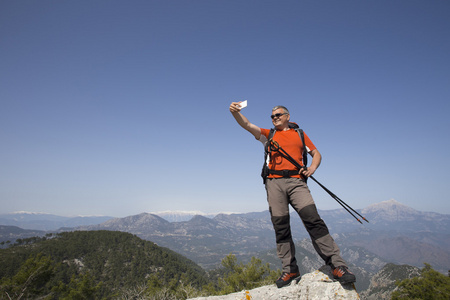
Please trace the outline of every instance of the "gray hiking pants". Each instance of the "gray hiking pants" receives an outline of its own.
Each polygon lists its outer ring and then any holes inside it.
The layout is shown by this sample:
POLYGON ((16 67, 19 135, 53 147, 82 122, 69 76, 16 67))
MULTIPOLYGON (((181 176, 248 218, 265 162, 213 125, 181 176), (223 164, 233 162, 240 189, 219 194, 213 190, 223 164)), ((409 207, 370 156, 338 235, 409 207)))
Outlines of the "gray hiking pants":
POLYGON ((291 234, 290 223, 289 206, 290 204, 299 215, 307 231, 311 238, 313 246, 319 255, 326 263, 332 267, 342 266, 346 265, 345 261, 341 258, 339 249, 334 240, 331 236, 326 225, 319 215, 307 184, 301 178, 278 178, 276 179, 267 179, 266 184, 267 198, 273 226, 275 231, 277 247, 277 254, 282 262, 282 271, 290 273, 298 271, 297 262, 295 256, 295 249, 291 234))

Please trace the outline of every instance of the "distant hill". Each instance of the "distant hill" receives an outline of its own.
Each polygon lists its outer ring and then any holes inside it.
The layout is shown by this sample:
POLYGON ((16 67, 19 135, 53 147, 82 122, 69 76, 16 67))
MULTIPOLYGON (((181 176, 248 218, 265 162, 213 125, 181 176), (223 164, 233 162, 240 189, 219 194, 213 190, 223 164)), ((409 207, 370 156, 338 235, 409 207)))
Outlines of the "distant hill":
POLYGON ((0 214, 0 225, 16 226, 24 229, 48 231, 54 231, 64 227, 74 228, 73 227, 92 225, 102 223, 114 217, 106 216, 86 216, 66 217, 43 213, 23 212, 14 212, 16 213, 0 214))
MULTIPOLYGON (((450 234, 450 215, 431 212, 424 212, 418 211, 394 200, 389 200, 371 205, 363 209, 358 210, 362 215, 368 219, 370 223, 365 223, 360 227, 378 231, 387 231, 407 233, 426 232, 437 232, 445 234, 450 234)), ((337 209, 333 210, 319 210, 321 216, 327 223, 333 232, 342 233, 355 231, 356 228, 354 219, 343 209, 337 209)))
POLYGON ((20 228, 16 226, 10 226, 0 225, 0 244, 1 242, 0 248, 2 248, 1 244, 4 247, 14 243, 17 239, 21 239, 33 237, 38 237, 43 236, 47 233, 45 231, 37 230, 29 230, 20 228))
POLYGON ((129 233, 106 231, 78 231, 76 232, 65 232, 58 234, 54 237, 28 245, 18 246, 0 250, 0 278, 10 277, 17 273, 20 266, 30 257, 41 255, 51 257, 57 267, 52 280, 49 284, 50 287, 70 282, 72 277, 80 273, 89 274, 93 277, 95 285, 101 283, 101 295, 106 298, 110 298, 115 294, 119 293, 128 288, 133 288, 142 284, 146 284, 150 276, 155 275, 160 284, 167 284, 172 281, 185 281, 186 284, 200 287, 209 282, 204 270, 193 262, 170 250, 160 247, 149 241, 145 241, 129 233))
POLYGON ((194 216, 200 215, 205 217, 212 218, 216 216, 218 214, 209 214, 198 211, 164 211, 160 212, 151 212, 151 214, 153 214, 163 218, 164 219, 170 222, 180 222, 187 221, 191 220, 194 216))

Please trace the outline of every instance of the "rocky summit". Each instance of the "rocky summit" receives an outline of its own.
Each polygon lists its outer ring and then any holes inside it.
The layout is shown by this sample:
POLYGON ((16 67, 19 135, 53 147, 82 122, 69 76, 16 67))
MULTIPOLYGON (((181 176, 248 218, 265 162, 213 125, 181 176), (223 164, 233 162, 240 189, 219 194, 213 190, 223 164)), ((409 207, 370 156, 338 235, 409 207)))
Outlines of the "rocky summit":
POLYGON ((355 284, 349 284, 343 285, 332 279, 331 269, 327 266, 324 266, 317 270, 311 273, 304 274, 298 283, 293 282, 288 286, 278 289, 275 284, 261 287, 250 290, 246 290, 239 292, 226 295, 194 298, 190 300, 195 300, 265 300, 281 299, 284 300, 301 300, 305 299, 312 300, 342 299, 340 300, 361 299, 355 288, 355 284))

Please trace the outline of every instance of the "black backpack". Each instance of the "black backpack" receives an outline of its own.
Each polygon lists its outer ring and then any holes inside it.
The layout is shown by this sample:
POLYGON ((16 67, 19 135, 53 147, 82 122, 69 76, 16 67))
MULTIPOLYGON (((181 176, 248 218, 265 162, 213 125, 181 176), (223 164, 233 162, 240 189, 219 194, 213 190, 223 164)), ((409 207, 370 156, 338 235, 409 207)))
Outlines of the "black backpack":
MULTIPOLYGON (((275 133, 275 129, 273 128, 269 131, 269 135, 265 144, 264 149, 265 150, 263 168, 262 166, 261 176, 263 180, 264 185, 269 174, 269 168, 267 162, 267 158, 270 153, 270 141, 275 133)), ((289 122, 289 128, 295 129, 299 135, 301 139, 303 146, 303 151, 302 156, 303 160, 303 164, 306 168, 308 161, 307 156, 307 152, 305 143, 304 138, 304 133, 302 129, 295 123, 293 122, 289 122)))

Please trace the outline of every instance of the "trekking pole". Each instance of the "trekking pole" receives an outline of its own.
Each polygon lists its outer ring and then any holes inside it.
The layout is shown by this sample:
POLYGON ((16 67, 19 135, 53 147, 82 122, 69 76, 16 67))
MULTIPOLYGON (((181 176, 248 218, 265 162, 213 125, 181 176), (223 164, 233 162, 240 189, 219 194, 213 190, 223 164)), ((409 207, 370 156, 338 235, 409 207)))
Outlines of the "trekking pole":
MULTIPOLYGON (((356 217, 352 212, 356 214, 364 220, 369 223, 369 221, 350 206, 338 197, 328 189, 312 176, 308 176, 314 181, 321 187, 334 199, 349 213, 359 222, 363 224, 361 220, 356 217)), ((269 146, 271 151, 276 151, 278 152, 300 170, 304 168, 306 169, 306 166, 302 166, 289 155, 277 142, 270 138, 269 142, 269 146)))
POLYGON ((334 199, 354 217, 355 217, 356 220, 362 224, 363 224, 353 213, 349 211, 349 209, 355 213, 364 220, 369 223, 369 221, 355 210, 342 200, 324 186, 312 176, 309 177, 313 180, 321 187, 334 199))

